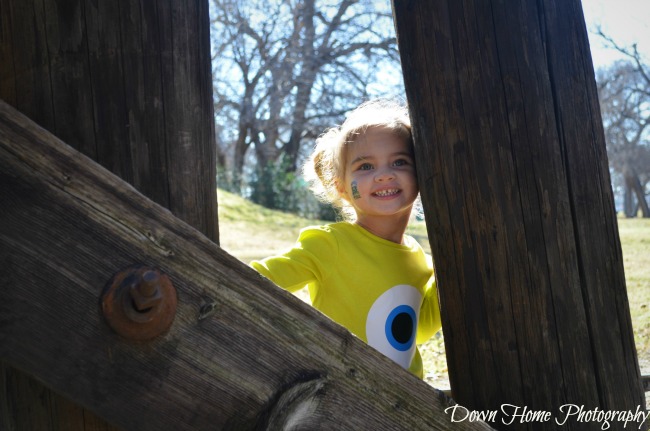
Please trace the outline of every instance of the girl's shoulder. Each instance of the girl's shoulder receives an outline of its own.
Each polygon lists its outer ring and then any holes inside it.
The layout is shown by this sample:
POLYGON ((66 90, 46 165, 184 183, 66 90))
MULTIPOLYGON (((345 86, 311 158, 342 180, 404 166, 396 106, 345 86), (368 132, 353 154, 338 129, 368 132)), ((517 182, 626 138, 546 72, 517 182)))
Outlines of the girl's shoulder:
POLYGON ((300 236, 326 236, 330 235, 335 236, 345 233, 353 228, 351 224, 347 222, 335 222, 330 224, 320 225, 316 225, 308 226, 300 230, 300 236))
POLYGON ((324 248, 337 249, 338 247, 339 240, 342 235, 341 229, 346 227, 337 226, 341 223, 332 223, 332 224, 308 226, 300 230, 298 241, 303 248, 312 248, 316 247, 321 250, 324 248))
POLYGON ((353 242, 358 241, 358 227, 348 222, 335 222, 330 224, 309 226, 301 229, 298 241, 304 248, 318 247, 319 249, 328 248, 333 252, 338 251, 340 247, 348 247, 351 240, 353 242))

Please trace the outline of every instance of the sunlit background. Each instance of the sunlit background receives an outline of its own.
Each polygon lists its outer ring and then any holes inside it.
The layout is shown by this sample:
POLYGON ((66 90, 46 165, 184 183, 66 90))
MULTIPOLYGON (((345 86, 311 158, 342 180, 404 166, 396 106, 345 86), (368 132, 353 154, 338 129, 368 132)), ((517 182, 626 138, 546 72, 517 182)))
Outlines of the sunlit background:
POLYGON ((595 67, 605 66, 623 57, 619 52, 611 48, 606 47, 602 39, 594 34, 598 26, 602 27, 603 32, 622 45, 629 46, 636 43, 640 52, 644 53, 646 58, 650 57, 650 1, 646 0, 582 0, 583 10, 589 34, 592 57, 595 67))

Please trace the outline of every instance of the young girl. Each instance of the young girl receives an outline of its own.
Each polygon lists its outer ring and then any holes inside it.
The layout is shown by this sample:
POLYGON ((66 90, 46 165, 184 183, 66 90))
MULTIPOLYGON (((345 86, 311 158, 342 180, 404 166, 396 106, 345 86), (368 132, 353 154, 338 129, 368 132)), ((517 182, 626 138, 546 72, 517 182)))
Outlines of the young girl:
POLYGON ((376 101, 363 104, 351 113, 341 126, 330 129, 317 140, 315 150, 305 168, 305 173, 313 178, 314 191, 346 214, 346 221, 319 227, 309 227, 302 230, 295 246, 283 254, 250 263, 254 268, 280 286, 294 292, 307 285, 313 306, 348 329, 367 343, 419 377, 423 377, 422 359, 416 346, 430 338, 441 327, 432 261, 413 238, 404 234, 419 191, 417 181, 410 122, 406 109, 394 102, 376 101))

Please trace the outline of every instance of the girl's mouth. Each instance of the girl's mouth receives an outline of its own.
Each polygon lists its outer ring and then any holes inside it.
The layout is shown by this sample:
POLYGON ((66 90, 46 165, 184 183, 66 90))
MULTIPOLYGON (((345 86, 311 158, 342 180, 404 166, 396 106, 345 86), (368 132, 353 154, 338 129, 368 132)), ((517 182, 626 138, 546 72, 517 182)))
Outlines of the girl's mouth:
POLYGON ((394 188, 390 189, 379 190, 379 191, 373 193, 374 196, 379 197, 388 197, 396 195, 401 192, 399 191, 401 190, 394 188))

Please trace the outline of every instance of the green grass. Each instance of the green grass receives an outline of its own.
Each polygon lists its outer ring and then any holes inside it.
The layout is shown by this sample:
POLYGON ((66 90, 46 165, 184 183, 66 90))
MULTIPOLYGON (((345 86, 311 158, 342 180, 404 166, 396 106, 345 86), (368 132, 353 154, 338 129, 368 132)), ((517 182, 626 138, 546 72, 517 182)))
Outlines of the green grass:
MULTIPOLYGON (((292 214, 267 209, 223 190, 218 190, 220 238, 221 245, 225 250, 246 263, 280 252, 293 245, 301 229, 307 226, 325 224, 323 221, 305 219, 292 214)), ((637 349, 643 374, 650 374, 650 219, 626 219, 620 218, 618 222, 623 253, 629 302, 637 349)), ((426 373, 425 380, 437 387, 448 388, 448 382, 443 337, 439 335, 421 347, 426 373)), ((410 225, 408 233, 418 240, 426 251, 430 251, 424 222, 415 222, 410 225)), ((301 292, 297 295, 308 302, 307 292, 301 292)))
POLYGON ((311 224, 324 224, 325 222, 308 220, 289 213, 271 210, 255 204, 243 198, 220 189, 218 193, 220 241, 222 247, 233 255, 246 263, 271 255, 291 246, 296 240, 301 229, 311 224))
MULTIPOLYGON (((619 233, 622 245, 628 297, 635 336, 635 340, 640 359, 645 362, 646 367, 650 367, 650 219, 640 219, 619 219, 619 233)), ((643 374, 650 374, 650 369, 645 369, 643 374)))

